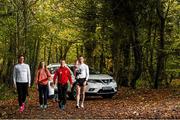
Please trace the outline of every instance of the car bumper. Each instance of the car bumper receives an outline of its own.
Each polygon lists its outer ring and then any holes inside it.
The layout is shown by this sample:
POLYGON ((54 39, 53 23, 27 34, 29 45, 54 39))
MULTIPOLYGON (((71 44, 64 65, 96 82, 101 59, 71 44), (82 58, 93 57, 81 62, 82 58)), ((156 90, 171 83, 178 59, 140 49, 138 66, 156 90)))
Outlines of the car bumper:
POLYGON ((94 96, 107 95, 113 95, 117 93, 117 91, 115 92, 106 92, 98 93, 100 92, 97 93, 93 92, 95 93, 91 92, 86 92, 85 94, 88 96, 94 96))
POLYGON ((113 83, 106 85, 108 84, 102 84, 98 83, 94 84, 92 83, 88 83, 87 89, 86 90, 86 94, 89 95, 107 95, 110 94, 108 95, 112 94, 110 95, 115 94, 117 93, 117 84, 113 83))
POLYGON ((105 90, 102 88, 101 89, 95 88, 89 88, 86 92, 87 95, 112 95, 117 93, 117 87, 113 88, 105 90), (92 90, 92 91, 91 92, 91 90, 92 90))

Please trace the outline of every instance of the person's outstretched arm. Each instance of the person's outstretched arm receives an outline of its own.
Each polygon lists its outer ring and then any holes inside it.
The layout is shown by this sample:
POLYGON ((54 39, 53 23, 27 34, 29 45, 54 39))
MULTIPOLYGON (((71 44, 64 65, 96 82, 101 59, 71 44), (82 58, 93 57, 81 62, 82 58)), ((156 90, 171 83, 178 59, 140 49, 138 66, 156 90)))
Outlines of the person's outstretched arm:
POLYGON ((72 88, 72 78, 70 70, 68 68, 69 73, 68 71, 68 75, 71 86, 72 88))
POLYGON ((55 85, 57 82, 56 83, 57 79, 56 81, 58 74, 58 69, 57 69, 54 74, 53 80, 55 85))

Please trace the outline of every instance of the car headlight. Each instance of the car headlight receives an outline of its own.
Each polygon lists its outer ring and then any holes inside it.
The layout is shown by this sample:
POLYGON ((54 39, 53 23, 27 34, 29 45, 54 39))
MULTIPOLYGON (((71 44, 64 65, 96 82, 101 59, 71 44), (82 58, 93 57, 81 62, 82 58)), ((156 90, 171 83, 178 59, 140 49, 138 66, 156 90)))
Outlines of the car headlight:
POLYGON ((114 80, 111 81, 114 83, 116 83, 116 81, 114 80))

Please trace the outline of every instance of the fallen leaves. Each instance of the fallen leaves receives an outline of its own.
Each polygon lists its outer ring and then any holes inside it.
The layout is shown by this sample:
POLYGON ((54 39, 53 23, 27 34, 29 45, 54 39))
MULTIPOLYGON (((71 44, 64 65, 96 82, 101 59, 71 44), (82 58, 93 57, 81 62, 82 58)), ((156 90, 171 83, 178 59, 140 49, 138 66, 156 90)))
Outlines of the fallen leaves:
POLYGON ((88 97, 85 101, 85 109, 75 109, 76 101, 74 100, 68 100, 64 111, 60 110, 57 103, 50 100, 48 102, 48 108, 44 111, 39 108, 38 99, 38 95, 36 91, 31 91, 31 95, 28 99, 28 101, 26 104, 26 109, 21 115, 18 111, 18 105, 17 100, 13 100, 13 99, 5 101, 0 101, 0 118, 4 118, 8 119, 13 118, 19 119, 24 118, 29 118, 34 119, 32 118, 45 119, 100 119, 119 119, 123 118, 128 119, 135 118, 133 119, 143 118, 141 119, 148 118, 153 119, 157 118, 161 119, 162 118, 173 119, 180 118, 180 98, 177 94, 178 90, 174 94, 174 90, 168 89, 155 90, 141 89, 134 90, 127 88, 121 88, 118 92, 116 96, 111 99, 103 99, 100 97, 88 97))

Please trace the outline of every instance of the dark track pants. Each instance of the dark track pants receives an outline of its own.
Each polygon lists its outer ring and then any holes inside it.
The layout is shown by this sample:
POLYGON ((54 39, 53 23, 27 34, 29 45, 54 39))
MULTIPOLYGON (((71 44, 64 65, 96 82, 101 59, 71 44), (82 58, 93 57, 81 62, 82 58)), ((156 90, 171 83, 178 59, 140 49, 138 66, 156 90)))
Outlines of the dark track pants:
POLYGON ((26 99, 26 97, 28 94, 28 83, 16 83, 18 95, 18 98, 19 106, 22 106, 22 103, 24 103, 26 99))
POLYGON ((67 96, 66 98, 67 91, 68 85, 69 84, 61 85, 63 84, 58 84, 58 93, 59 105, 65 105, 66 103, 67 96))

